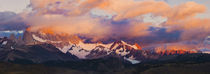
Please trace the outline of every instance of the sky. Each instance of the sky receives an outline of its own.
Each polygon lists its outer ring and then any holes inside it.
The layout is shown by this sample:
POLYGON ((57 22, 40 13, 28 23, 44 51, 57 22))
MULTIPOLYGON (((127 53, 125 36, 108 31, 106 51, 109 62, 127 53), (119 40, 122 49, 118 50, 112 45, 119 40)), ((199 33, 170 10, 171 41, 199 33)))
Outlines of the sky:
POLYGON ((7 27, 5 28, 17 27, 18 24, 16 22, 20 23, 24 23, 30 26, 27 30, 32 31, 40 31, 48 33, 54 33, 58 34, 67 33, 71 35, 79 35, 93 40, 91 41, 98 41, 110 39, 132 39, 134 40, 139 39, 143 39, 141 41, 146 43, 149 42, 161 41, 162 42, 168 42, 189 41, 202 39, 209 35, 210 35, 210 16, 209 12, 210 6, 210 0, 0 0, 0 11, 11 11, 20 14, 2 13, 0 15, 0 20, 0 25, 7 27), (4 24, 11 21, 14 22, 12 27, 4 24), (30 11, 23 11, 30 4, 30 11), (21 20, 16 17, 21 17, 21 20), (16 16, 15 19, 11 17, 16 16), (148 41, 142 41, 146 39, 148 41))
MULTIPOLYGON (((25 8, 26 10, 26 7, 30 4, 30 0, 0 0, 0 11, 11 11, 17 13, 22 12, 25 8)), ((208 9, 210 9, 210 0, 159 0, 161 1, 165 1, 169 3, 171 5, 179 4, 187 1, 194 1, 198 3, 205 4, 208 9)), ((208 13, 204 14, 206 15, 202 17, 206 17, 207 14, 210 13, 210 10, 208 10, 208 13)), ((209 17, 210 15, 210 14, 208 15, 209 17)))
POLYGON ((20 13, 21 12, 25 9, 26 9, 27 5, 29 5, 29 2, 31 1, 27 0, 0 0, 0 10, 1 12, 6 11, 11 11, 16 13, 20 13))
MULTIPOLYGON (((0 12, 9 11, 16 12, 14 13, 18 13, 22 12, 25 8, 26 10, 26 7, 30 4, 30 0, 0 0, 0 12)), ((204 4, 208 9, 205 13, 197 15, 199 16, 197 17, 206 18, 210 17, 210 0, 158 0, 161 1, 165 1, 169 3, 170 5, 174 5, 182 3, 188 1, 194 1, 201 4, 204 4)))
POLYGON ((189 1, 193 1, 200 4, 204 4, 208 9, 207 10, 204 14, 200 14, 199 17, 206 18, 210 17, 210 0, 162 0, 167 2, 171 5, 175 5, 178 4, 189 1))

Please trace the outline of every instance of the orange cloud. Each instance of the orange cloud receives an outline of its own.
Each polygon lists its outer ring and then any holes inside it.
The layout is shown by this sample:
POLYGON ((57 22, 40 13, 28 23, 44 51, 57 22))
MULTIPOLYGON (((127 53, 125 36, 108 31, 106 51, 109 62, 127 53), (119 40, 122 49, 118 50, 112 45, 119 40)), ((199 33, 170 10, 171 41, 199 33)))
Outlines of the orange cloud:
POLYGON ((132 37, 144 36, 149 35, 150 31, 148 31, 149 27, 148 26, 152 24, 148 23, 141 23, 133 22, 132 24, 134 25, 130 26, 129 31, 128 29, 129 34, 128 32, 129 35, 126 35, 132 37))
POLYGON ((163 2, 149 1, 144 1, 142 2, 141 2, 137 4, 132 6, 125 11, 121 13, 120 13, 113 19, 115 20, 128 19, 133 18, 137 16, 146 14, 151 13, 161 13, 171 8, 169 6, 167 3, 163 2))
POLYGON ((184 3, 180 5, 176 6, 169 10, 164 13, 163 15, 169 18, 170 19, 177 20, 184 19, 190 17, 194 17, 196 14, 205 12, 206 11, 206 7, 204 5, 198 4, 194 2, 188 2, 184 3))
POLYGON ((168 32, 178 30, 184 31, 183 32, 182 38, 186 40, 187 39, 192 39, 191 35, 192 36, 196 34, 203 33, 202 37, 203 36, 208 35, 210 31, 210 25, 208 19, 201 19, 194 17, 198 14, 206 11, 206 7, 204 5, 198 4, 194 2, 188 2, 172 7, 166 3, 162 1, 148 0, 141 1, 129 0, 31 0, 31 6, 33 10, 27 15, 25 21, 31 25, 30 31, 39 31, 42 29, 48 29, 43 31, 58 33, 66 33, 74 35, 82 35, 97 40, 107 38, 112 38, 125 37, 129 38, 150 35, 151 31, 148 30, 153 23, 145 23, 141 21, 137 21, 136 17, 151 13, 155 16, 158 15, 169 19, 164 23, 160 26, 166 28, 168 32), (90 13, 91 10, 96 8, 103 10, 108 13, 113 13, 112 18, 107 20, 103 17, 93 17, 90 13), (111 22, 119 22, 124 20, 128 21, 128 23, 115 24, 111 22), (195 30, 200 32, 189 33, 195 30), (189 35, 186 36, 186 34, 191 34, 189 35))

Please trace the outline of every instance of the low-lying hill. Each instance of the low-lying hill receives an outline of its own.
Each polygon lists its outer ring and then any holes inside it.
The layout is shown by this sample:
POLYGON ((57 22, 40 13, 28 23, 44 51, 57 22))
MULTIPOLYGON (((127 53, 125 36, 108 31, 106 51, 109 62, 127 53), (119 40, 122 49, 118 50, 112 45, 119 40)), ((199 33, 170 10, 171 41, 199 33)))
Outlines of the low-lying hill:
POLYGON ((189 54, 187 55, 182 55, 175 57, 177 58, 166 60, 156 60, 145 62, 139 64, 133 65, 122 62, 119 58, 96 59, 94 60, 83 60, 76 62, 68 61, 70 62, 60 62, 56 61, 48 62, 37 64, 24 64, 24 62, 20 62, 16 63, 15 62, 9 63, 1 62, 0 65, 0 74, 100 74, 149 74, 209 74, 210 72, 210 63, 210 59, 209 61, 210 55, 208 54, 189 54))

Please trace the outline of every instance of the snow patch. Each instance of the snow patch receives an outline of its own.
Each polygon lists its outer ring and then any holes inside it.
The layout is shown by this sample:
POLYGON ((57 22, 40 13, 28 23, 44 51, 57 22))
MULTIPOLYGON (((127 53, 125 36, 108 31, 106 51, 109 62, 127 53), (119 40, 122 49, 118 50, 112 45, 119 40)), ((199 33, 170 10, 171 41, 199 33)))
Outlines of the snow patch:
POLYGON ((57 43, 61 43, 63 41, 52 41, 43 39, 35 35, 32 35, 33 39, 34 39, 40 42, 44 43, 44 42, 57 43))
POLYGON ((89 53, 90 55, 90 51, 85 50, 79 47, 72 47, 72 50, 69 50, 70 53, 76 56, 81 59, 86 59, 86 57, 89 53))
MULTIPOLYGON (((109 48, 107 47, 111 47, 111 44, 101 44, 97 43, 93 44, 95 43, 90 44, 92 43, 87 43, 79 42, 79 44, 75 44, 77 45, 71 43, 70 41, 68 46, 65 46, 62 48, 57 47, 58 49, 64 53, 67 53, 68 52, 76 56, 81 59, 86 59, 86 56, 90 54, 90 50, 91 51, 95 49, 99 49, 99 51, 109 51, 109 48), (96 46, 102 46, 106 48, 100 48, 96 46)), ((108 52, 108 54, 110 53, 112 52, 108 52)))
POLYGON ((6 45, 8 42, 9 41, 4 41, 2 44, 2 45, 6 45))
MULTIPOLYGON (((119 46, 119 44, 115 45, 112 49, 116 49, 119 46)), ((111 49, 111 48, 110 48, 111 49)))
POLYGON ((78 46, 82 48, 87 50, 91 50, 95 48, 97 45, 98 44, 87 44, 89 43, 86 44, 82 42, 79 42, 78 46))
POLYGON ((89 43, 84 43, 80 41, 78 45, 76 45, 84 49, 89 50, 89 51, 94 49, 98 46, 102 46, 106 48, 110 48, 112 44, 111 42, 111 44, 107 44, 95 43, 96 44, 92 43, 93 44, 89 43))
POLYGON ((11 48, 13 51, 15 49, 12 45, 11 48))
POLYGON ((58 48, 57 46, 58 49, 64 53, 67 53, 68 51, 72 46, 73 45, 67 45, 69 46, 65 46, 62 48, 58 48))
POLYGON ((34 39, 40 42, 46 42, 48 41, 41 38, 37 37, 39 36, 33 35, 32 34, 33 39, 34 39))
POLYGON ((132 63, 132 64, 136 64, 141 63, 141 61, 135 60, 136 59, 132 56, 128 58, 124 57, 124 59, 132 63))
POLYGON ((100 45, 106 48, 110 48, 113 44, 114 43, 111 43, 107 44, 97 44, 100 45))

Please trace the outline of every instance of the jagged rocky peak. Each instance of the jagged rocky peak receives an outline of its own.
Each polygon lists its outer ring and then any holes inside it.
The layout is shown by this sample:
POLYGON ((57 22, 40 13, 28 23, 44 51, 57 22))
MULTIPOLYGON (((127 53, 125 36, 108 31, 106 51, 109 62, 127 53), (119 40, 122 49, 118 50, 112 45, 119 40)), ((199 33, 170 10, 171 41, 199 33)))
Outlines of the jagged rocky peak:
POLYGON ((6 49, 9 50, 7 49, 11 50, 15 49, 15 47, 17 44, 17 42, 6 37, 2 38, 0 38, 0 48, 6 49))
POLYGON ((26 45, 31 45, 35 44, 34 40, 32 36, 32 32, 26 31, 25 31, 23 35, 23 40, 26 45))
POLYGON ((8 39, 13 41, 14 42, 18 44, 16 45, 23 45, 24 43, 24 42, 21 35, 18 35, 20 36, 13 34, 15 33, 11 33, 8 39))
POLYGON ((142 50, 142 47, 137 43, 135 43, 135 46, 140 50, 142 50))
POLYGON ((137 50, 141 50, 141 48, 137 43, 134 45, 128 44, 125 42, 121 40, 119 41, 114 42, 110 48, 111 50, 116 49, 120 49, 121 48, 130 50, 134 49, 137 50))
POLYGON ((10 33, 9 39, 13 40, 17 40, 14 33, 12 33, 11 35, 10 33))

